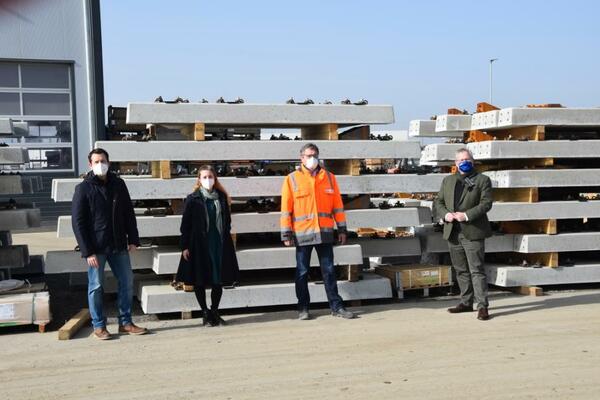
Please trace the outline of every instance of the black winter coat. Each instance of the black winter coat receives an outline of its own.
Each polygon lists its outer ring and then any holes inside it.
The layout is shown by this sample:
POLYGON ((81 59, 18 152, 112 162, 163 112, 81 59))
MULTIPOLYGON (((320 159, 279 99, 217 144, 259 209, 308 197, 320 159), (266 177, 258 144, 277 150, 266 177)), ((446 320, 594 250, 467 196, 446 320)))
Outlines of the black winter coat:
POLYGON ((126 250, 129 244, 140 245, 139 236, 133 207, 129 193, 124 181, 113 173, 108 173, 106 182, 104 182, 90 171, 81 183, 76 186, 72 202, 72 226, 82 257, 86 258, 94 254, 104 254, 109 251, 121 251, 126 250))
MULTIPOLYGON (((182 250, 189 249, 191 259, 187 261, 181 256, 179 265, 176 280, 190 285, 201 286, 210 286, 212 281, 212 265, 208 249, 206 208, 205 201, 201 193, 197 191, 187 196, 185 200, 181 226, 180 246, 182 250)), ((231 235, 231 214, 226 197, 223 193, 219 191, 219 197, 222 213, 222 228, 223 250, 221 272, 222 285, 231 285, 239 280, 239 268, 236 254, 231 235)))

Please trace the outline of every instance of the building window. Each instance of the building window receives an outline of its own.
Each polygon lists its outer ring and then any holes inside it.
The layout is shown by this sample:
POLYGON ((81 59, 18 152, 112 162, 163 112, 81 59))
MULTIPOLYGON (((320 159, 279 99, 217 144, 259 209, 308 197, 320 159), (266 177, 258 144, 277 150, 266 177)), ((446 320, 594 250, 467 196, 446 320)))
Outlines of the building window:
POLYGON ((0 62, 0 87, 16 88, 19 87, 19 80, 18 65, 13 63, 4 63, 0 62))
POLYGON ((74 152, 73 127, 73 89, 71 83, 72 68, 68 63, 38 63, 0 61, 0 118, 11 118, 15 127, 15 136, 2 137, 1 141, 11 145, 28 147, 30 163, 19 168, 30 171, 41 171, 48 170, 65 172, 74 170, 73 156, 74 152))
POLYGON ((68 121, 29 121, 27 126, 28 130, 28 143, 60 143, 64 144, 71 143, 71 123, 68 121))
POLYGON ((8 116, 16 116, 20 115, 20 98, 19 93, 4 93, 0 92, 0 114, 8 116))
POLYGON ((65 89, 69 89, 69 70, 67 65, 57 64, 41 63, 37 64, 33 63, 21 64, 21 80, 23 88, 44 88, 65 89))
POLYGON ((35 115, 70 116, 70 94, 41 93, 22 93, 23 105, 23 115, 35 115))
POLYGON ((36 149, 29 148, 28 153, 31 165, 33 163, 33 169, 63 170, 72 168, 72 148, 34 148, 36 149))

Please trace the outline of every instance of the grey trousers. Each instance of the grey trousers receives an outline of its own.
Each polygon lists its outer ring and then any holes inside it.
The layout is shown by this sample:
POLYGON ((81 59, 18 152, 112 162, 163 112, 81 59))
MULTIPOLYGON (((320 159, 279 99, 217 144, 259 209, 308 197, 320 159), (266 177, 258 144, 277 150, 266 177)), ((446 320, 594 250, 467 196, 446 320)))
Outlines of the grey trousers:
POLYGON ((459 286, 461 293, 461 301, 464 305, 471 306, 476 303, 478 309, 488 307, 488 286, 484 266, 484 240, 469 240, 461 233, 453 233, 448 242, 452 264, 455 269, 459 286))

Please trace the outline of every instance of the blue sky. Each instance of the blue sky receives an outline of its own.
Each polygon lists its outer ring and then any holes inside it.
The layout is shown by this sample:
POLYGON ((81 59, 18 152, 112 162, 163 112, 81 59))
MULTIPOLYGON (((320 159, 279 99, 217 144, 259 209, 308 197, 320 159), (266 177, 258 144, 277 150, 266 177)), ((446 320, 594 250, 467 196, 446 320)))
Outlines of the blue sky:
POLYGON ((167 99, 182 96, 192 100, 242 97, 250 103, 282 103, 291 96, 299 100, 309 97, 316 101, 367 98, 371 104, 393 104, 397 122, 389 128, 407 129, 408 121, 443 113, 449 106, 473 110, 477 102, 488 100, 489 58, 500 58, 494 68, 494 104, 504 107, 538 103, 558 102, 571 107, 600 106, 600 1, 515 1, 493 2, 471 1, 312 1, 210 1, 106 0, 101 2, 105 92, 106 105, 124 105, 129 101, 150 101, 160 94, 167 99))

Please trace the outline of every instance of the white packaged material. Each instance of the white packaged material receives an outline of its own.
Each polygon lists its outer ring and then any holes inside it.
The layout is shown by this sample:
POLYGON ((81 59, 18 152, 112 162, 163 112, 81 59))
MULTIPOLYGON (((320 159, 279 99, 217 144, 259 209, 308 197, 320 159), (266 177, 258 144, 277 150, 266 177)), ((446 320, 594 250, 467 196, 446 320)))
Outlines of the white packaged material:
POLYGON ((40 292, 36 293, 32 293, 0 296, 0 326, 5 325, 33 324, 42 325, 49 323, 51 319, 49 303, 50 297, 48 292, 40 292))

